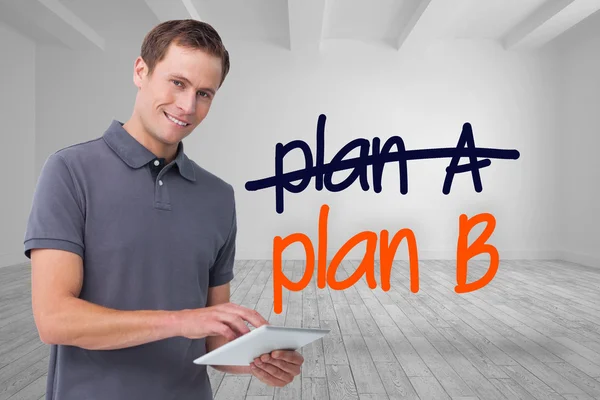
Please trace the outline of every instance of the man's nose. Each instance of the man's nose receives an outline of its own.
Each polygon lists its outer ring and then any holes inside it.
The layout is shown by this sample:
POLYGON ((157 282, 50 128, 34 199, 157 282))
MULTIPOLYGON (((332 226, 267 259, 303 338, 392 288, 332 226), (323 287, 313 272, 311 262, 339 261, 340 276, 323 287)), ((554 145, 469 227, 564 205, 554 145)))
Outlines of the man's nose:
POLYGON ((177 100, 177 106, 181 109, 183 113, 188 114, 193 114, 195 110, 196 104, 196 98, 194 95, 190 95, 186 93, 179 96, 177 100))

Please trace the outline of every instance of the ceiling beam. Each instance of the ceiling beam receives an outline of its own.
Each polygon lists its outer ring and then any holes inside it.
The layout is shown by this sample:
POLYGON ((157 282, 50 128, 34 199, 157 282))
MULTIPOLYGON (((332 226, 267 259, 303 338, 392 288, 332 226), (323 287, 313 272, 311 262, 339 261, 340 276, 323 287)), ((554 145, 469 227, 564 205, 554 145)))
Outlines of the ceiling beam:
POLYGON ((288 0, 289 45, 290 51, 319 51, 321 43, 325 12, 327 0, 288 0))
POLYGON ((502 44, 506 50, 521 48, 532 48, 541 46, 552 40, 587 17, 600 9, 600 0, 548 0, 534 12, 507 33, 502 40, 502 44))
MULTIPOLYGON (((27 32, 31 29, 55 38, 57 44, 65 46, 73 50, 87 50, 91 48, 105 51, 105 39, 58 0, 21 0, 17 1, 3 1, 3 14, 14 19, 10 24, 18 30, 27 32)), ((51 44, 50 40, 44 39, 35 41, 44 44, 51 44)))
POLYGON ((192 0, 145 0, 145 2, 150 9, 161 23, 169 20, 190 19, 201 21, 197 8, 193 5, 192 0))
POLYGON ((418 4, 410 19, 407 23, 399 36, 397 46, 399 51, 408 39, 414 32, 417 25, 422 18, 430 4, 433 0, 421 0, 418 4))
POLYGON ((398 50, 412 46, 421 47, 429 44, 432 39, 447 39, 445 31, 447 26, 455 22, 462 12, 467 9, 471 0, 462 1, 452 0, 419 0, 415 9, 411 17, 405 25, 398 38, 397 45, 398 50))

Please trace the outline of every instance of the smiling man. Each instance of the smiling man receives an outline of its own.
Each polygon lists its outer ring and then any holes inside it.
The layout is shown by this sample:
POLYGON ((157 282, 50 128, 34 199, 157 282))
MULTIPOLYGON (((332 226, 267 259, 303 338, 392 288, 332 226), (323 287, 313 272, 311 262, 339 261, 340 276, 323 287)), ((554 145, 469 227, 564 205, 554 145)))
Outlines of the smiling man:
MULTIPOLYGON (((249 331, 246 322, 256 327, 268 323, 258 312, 230 302, 230 282, 233 277, 237 227, 233 187, 188 158, 181 143, 205 118, 229 70, 229 56, 217 32, 208 24, 193 20, 175 20, 160 24, 147 34, 134 65, 133 80, 138 90, 133 113, 125 124, 114 119, 100 137, 64 148, 50 155, 43 167, 35 192, 24 243, 26 256, 32 259, 32 306, 36 325, 42 341, 51 345, 46 400, 94 399, 213 399, 206 366, 193 364, 194 359, 249 331)), ((303 357, 296 351, 275 351, 247 367, 215 366, 219 370, 231 373, 251 374, 270 386, 285 386, 300 373, 303 357)))

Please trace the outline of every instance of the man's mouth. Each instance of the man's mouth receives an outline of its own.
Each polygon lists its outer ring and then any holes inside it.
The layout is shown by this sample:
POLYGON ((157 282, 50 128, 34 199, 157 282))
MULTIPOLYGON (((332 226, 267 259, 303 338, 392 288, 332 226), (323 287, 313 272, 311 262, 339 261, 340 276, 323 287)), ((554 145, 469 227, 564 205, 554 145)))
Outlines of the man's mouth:
POLYGON ((189 125, 189 123, 184 122, 177 119, 170 115, 165 112, 164 113, 168 120, 172 122, 174 124, 180 127, 185 127, 189 125))

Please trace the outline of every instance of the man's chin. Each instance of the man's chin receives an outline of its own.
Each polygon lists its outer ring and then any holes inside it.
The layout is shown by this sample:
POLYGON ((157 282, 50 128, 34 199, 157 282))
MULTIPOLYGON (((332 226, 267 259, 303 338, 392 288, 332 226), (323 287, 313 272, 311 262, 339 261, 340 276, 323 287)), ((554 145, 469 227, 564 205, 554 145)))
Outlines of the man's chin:
POLYGON ((192 126, 190 125, 184 128, 177 127, 167 120, 166 123, 161 125, 161 133, 164 140, 168 140, 170 142, 177 143, 191 132, 192 126))
POLYGON ((184 139, 187 135, 182 135, 181 133, 177 134, 169 132, 163 131, 160 135, 160 139, 163 144, 170 146, 174 146, 184 139))
POLYGON ((164 132, 160 135, 159 140, 165 145, 170 146, 174 146, 178 144, 183 138, 184 137, 178 136, 174 136, 166 134, 164 132))

